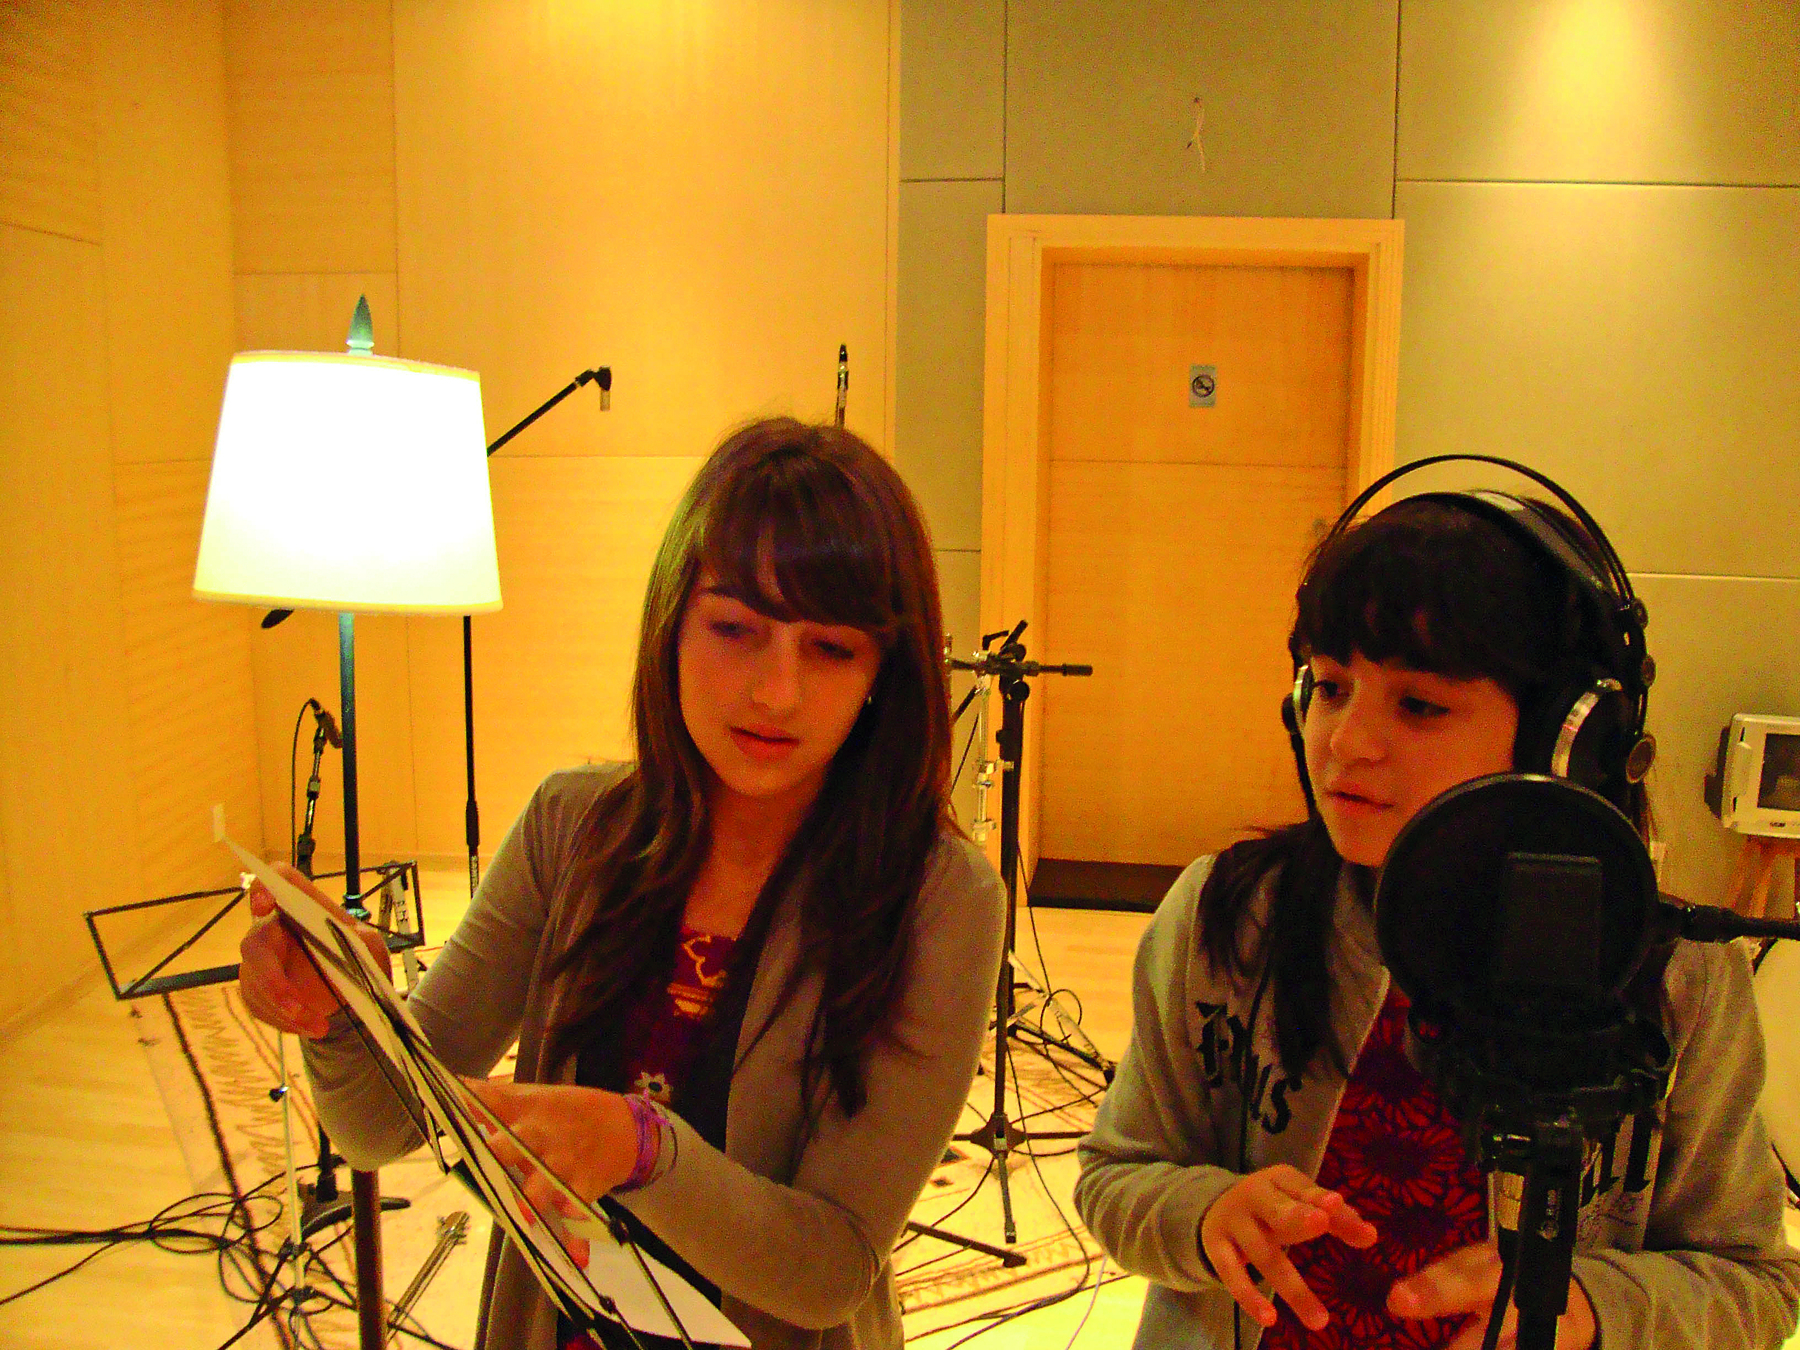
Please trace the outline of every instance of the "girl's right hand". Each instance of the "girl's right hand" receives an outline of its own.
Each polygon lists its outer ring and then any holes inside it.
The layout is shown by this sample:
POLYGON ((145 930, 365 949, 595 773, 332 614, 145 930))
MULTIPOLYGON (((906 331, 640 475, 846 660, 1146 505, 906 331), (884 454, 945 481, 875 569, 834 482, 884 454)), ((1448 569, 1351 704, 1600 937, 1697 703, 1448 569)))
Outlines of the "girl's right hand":
MULTIPOLYGON (((329 1018, 342 1004, 318 972, 285 919, 279 914, 270 891, 259 881, 252 884, 247 896, 255 922, 240 944, 239 989, 250 1014, 281 1031, 313 1038, 325 1037, 329 1018)), ((336 916, 354 926, 381 968, 391 973, 391 960, 382 934, 372 926, 351 919, 341 906, 295 869, 279 863, 274 866, 284 878, 311 895, 336 916)))
POLYGON ((1236 1302, 1265 1328, 1277 1321, 1276 1306, 1258 1288, 1249 1267, 1254 1267, 1309 1330, 1318 1331, 1329 1319, 1324 1305, 1302 1279, 1284 1249, 1328 1234, 1356 1248, 1366 1248, 1376 1241, 1377 1231, 1339 1194, 1319 1186, 1294 1167, 1280 1163, 1245 1176, 1213 1202, 1202 1220, 1200 1238, 1203 1254, 1236 1302))

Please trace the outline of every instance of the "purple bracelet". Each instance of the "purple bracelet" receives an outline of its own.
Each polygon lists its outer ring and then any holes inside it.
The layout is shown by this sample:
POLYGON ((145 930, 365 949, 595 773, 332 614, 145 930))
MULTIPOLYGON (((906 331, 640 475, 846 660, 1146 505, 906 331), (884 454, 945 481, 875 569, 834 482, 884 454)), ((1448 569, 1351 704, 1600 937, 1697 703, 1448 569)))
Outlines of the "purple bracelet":
POLYGON ((631 1173, 616 1189, 620 1191, 633 1190, 646 1184, 652 1177, 659 1159, 662 1127, 661 1118, 649 1101, 640 1094, 625 1095, 624 1100, 632 1116, 636 1132, 636 1159, 631 1173))

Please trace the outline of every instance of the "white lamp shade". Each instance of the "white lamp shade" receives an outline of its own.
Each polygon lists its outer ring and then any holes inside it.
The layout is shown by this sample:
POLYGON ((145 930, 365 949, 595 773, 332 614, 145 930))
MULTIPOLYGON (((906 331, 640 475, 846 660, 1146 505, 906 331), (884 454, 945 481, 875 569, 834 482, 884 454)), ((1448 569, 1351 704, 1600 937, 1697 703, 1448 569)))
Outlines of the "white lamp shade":
POLYGON ((193 586, 196 597, 278 607, 362 612, 469 613, 497 610, 501 605, 478 375, 471 371, 366 355, 292 352, 252 352, 235 355, 228 373, 193 586))

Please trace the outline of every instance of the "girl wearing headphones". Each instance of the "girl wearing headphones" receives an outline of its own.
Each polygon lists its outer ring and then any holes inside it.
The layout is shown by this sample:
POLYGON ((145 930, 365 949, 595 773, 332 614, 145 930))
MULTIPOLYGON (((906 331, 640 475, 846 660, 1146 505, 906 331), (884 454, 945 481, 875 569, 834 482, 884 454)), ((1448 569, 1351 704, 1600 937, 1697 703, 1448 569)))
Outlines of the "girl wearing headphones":
MULTIPOLYGON (((1516 769, 1566 773, 1644 822, 1642 711, 1651 668, 1643 656, 1641 614, 1610 548, 1559 510, 1493 493, 1409 498, 1348 529, 1360 500, 1310 559, 1289 644, 1297 666, 1295 741, 1311 807, 1308 818, 1192 864, 1161 903, 1136 956, 1133 1040, 1082 1149, 1076 1204, 1089 1229, 1122 1267, 1150 1279, 1137 1346, 1426 1347, 1477 1350, 1502 1271, 1489 1231, 1486 1179, 1467 1157, 1458 1123, 1403 1049, 1408 1003, 1382 966, 1371 905, 1375 877, 1400 829, 1434 796, 1473 777, 1516 769)), ((1655 1112, 1626 1121, 1611 1146, 1590 1149, 1568 1307, 1557 1328, 1558 1350, 1782 1345, 1800 1307, 1800 1259, 1782 1238, 1783 1180, 1757 1114, 1764 1061, 1742 948, 1679 943, 1645 962, 1626 997, 1658 1018, 1678 1056, 1670 1093, 1655 1112)), ((1514 1313, 1509 1307, 1498 1344, 1512 1344, 1514 1313)))
MULTIPOLYGON (((647 588, 633 697, 636 762, 559 772, 546 779, 506 838, 462 922, 407 1000, 442 1061, 478 1079, 518 1040, 514 1081, 471 1084, 486 1105, 582 1198, 617 1197, 646 1249, 715 1297, 756 1347, 900 1347, 902 1336, 889 1253, 954 1128, 975 1069, 998 970, 1005 896, 993 869, 953 823, 948 805, 950 720, 934 559, 915 503, 895 471, 854 434, 777 418, 740 429, 703 465, 669 526, 647 588)), ((332 1141, 355 1166, 371 1170, 421 1145, 418 1132, 280 920, 265 917, 242 944, 245 1004, 267 1023, 307 1036, 306 1064, 332 1141)), ((477 1344, 487 1350, 594 1350, 594 1341, 560 1316, 497 1229, 486 1272, 477 1344)), ((535 1175, 525 1188, 542 1210, 555 1194, 535 1175)), ((606 1346, 634 1344, 607 1326, 594 1335, 606 1346)))

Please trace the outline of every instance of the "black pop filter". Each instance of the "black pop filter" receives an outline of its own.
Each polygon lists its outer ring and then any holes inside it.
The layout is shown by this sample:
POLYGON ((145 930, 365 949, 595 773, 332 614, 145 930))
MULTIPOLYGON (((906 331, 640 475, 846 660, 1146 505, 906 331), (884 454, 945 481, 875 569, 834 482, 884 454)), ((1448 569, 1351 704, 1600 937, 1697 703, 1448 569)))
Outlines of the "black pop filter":
POLYGON ((1672 935, 1647 850, 1628 819, 1603 797, 1561 778, 1513 772, 1470 780, 1429 802, 1398 834, 1384 863, 1375 896, 1377 937, 1384 962, 1411 1002, 1409 1051, 1471 1130, 1550 1117, 1566 1109, 1590 1128, 1642 1109, 1659 1097, 1669 1069, 1669 1044, 1658 1026, 1633 1012, 1622 994, 1653 943, 1672 935))
POLYGON ((1397 835, 1382 870, 1375 899, 1378 942, 1392 976, 1415 1003, 1443 1009, 1471 1022, 1537 1021, 1540 1013, 1559 1020, 1608 1002, 1624 989, 1652 942, 1659 902, 1654 872, 1647 850, 1628 819, 1600 795, 1558 777, 1511 773, 1473 779, 1435 798, 1397 835))

